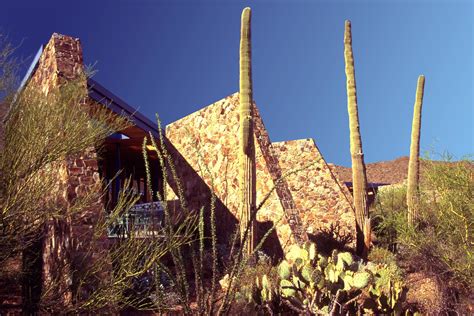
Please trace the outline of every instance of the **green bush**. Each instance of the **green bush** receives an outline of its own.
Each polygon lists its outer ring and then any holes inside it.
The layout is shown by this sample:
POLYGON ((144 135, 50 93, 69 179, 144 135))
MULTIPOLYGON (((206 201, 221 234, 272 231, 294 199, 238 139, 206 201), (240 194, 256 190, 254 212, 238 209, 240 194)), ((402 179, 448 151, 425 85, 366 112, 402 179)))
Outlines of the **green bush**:
POLYGON ((456 163, 449 163, 443 164, 431 163, 425 179, 424 188, 426 201, 425 216, 425 227, 417 236, 426 232, 422 239, 424 243, 434 249, 443 263, 456 280, 462 282, 474 290, 474 163, 470 160, 466 160, 456 163))
POLYGON ((378 247, 373 247, 370 252, 368 256, 368 260, 371 262, 378 264, 396 265, 397 264, 396 257, 394 253, 384 248, 378 247))
POLYGON ((429 161, 423 161, 423 170, 420 191, 420 205, 419 220, 415 228, 407 224, 406 190, 405 186, 382 190, 378 196, 378 200, 374 212, 375 230, 379 247, 388 249, 396 253, 399 260, 408 272, 418 272, 423 271, 436 276, 440 280, 447 291, 455 291, 456 295, 472 292, 474 287, 474 165, 471 159, 458 162, 452 162, 448 160, 443 162, 429 161))
POLYGON ((235 296, 236 305, 244 306, 249 312, 261 311, 267 309, 275 309, 279 304, 278 296, 276 295, 278 288, 278 282, 279 282, 277 269, 272 264, 270 258, 264 255, 259 255, 257 263, 250 263, 246 266, 244 268, 240 276, 236 281, 236 288, 238 289, 235 296))
POLYGON ((404 229, 408 227, 406 224, 407 218, 407 212, 406 195, 407 191, 405 185, 399 185, 401 186, 385 187, 380 190, 377 195, 377 199, 374 210, 372 210, 371 215, 373 224, 373 229, 376 235, 376 244, 381 248, 387 249, 396 253, 398 231, 402 228, 404 229))

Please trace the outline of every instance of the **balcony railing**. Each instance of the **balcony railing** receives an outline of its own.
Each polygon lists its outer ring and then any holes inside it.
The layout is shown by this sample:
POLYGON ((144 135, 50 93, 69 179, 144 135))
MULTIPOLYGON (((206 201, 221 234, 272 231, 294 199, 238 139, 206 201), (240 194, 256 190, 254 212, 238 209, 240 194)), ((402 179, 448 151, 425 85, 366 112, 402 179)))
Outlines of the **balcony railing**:
POLYGON ((160 202, 147 203, 137 204, 130 209, 128 213, 117 219, 108 229, 108 238, 126 238, 131 236, 143 238, 158 237, 161 233, 161 229, 164 217, 164 211, 160 202))

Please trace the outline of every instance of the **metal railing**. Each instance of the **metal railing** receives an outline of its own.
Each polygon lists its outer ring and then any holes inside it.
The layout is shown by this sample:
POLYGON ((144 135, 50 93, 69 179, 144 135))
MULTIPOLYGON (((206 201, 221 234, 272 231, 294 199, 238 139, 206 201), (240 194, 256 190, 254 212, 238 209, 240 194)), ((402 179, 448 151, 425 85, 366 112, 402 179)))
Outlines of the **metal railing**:
POLYGON ((161 230, 164 217, 164 211, 160 202, 152 202, 150 203, 136 204, 125 214, 119 218, 116 219, 113 224, 108 227, 108 238, 126 238, 131 236, 143 238, 156 237, 161 235, 161 230))

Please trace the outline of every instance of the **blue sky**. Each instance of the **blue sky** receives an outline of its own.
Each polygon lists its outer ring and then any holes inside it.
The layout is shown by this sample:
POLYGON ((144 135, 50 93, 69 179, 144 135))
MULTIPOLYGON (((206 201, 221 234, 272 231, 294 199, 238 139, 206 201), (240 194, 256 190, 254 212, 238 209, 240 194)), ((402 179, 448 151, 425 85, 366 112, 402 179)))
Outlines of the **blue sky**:
POLYGON ((33 56, 41 44, 47 42, 53 31, 81 38, 86 63, 95 64, 97 81, 152 119, 157 111, 165 123, 172 122, 238 90, 238 54, 241 10, 246 6, 252 7, 252 28, 254 96, 272 141, 306 138, 314 138, 327 161, 348 166, 350 161, 343 49, 344 19, 352 20, 353 43, 362 139, 366 162, 389 160, 409 153, 410 130, 417 78, 420 73, 426 75, 421 141, 422 150, 448 151, 458 158, 474 153, 473 52, 473 5, 471 1, 178 1, 125 0, 107 1, 11 1, 5 0, 0 11, 0 28, 15 45, 21 43, 17 53, 24 57, 33 56))

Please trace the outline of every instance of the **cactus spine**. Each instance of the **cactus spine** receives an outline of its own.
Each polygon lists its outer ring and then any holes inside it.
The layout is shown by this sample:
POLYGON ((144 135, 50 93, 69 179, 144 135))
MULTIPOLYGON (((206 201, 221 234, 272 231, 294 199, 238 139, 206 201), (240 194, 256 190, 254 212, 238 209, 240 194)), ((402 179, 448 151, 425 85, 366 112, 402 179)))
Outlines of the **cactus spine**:
POLYGON ((359 124, 356 87, 354 65, 354 61, 352 49, 351 22, 347 20, 345 22, 344 46, 345 68, 346 77, 347 101, 349 118, 350 136, 350 148, 352 164, 353 193, 355 210, 357 237, 357 253, 366 258, 370 244, 370 238, 368 238, 371 233, 367 201, 367 184, 366 171, 362 149, 362 145, 359 124))
POLYGON ((422 74, 418 78, 412 125, 411 139, 410 154, 408 172, 407 195, 408 217, 408 221, 410 225, 414 225, 416 221, 418 210, 418 197, 419 175, 419 154, 420 140, 421 118, 422 105, 423 99, 425 78, 422 74))
POLYGON ((240 136, 239 161, 240 165, 239 174, 240 196, 240 228, 241 238, 243 241, 248 222, 249 225, 246 245, 242 245, 249 256, 253 251, 255 243, 255 220, 250 221, 252 214, 255 210, 256 206, 256 178, 255 155, 253 128, 253 108, 252 104, 253 100, 251 58, 251 11, 248 7, 243 10, 241 20, 240 62, 240 91, 239 95, 240 103, 240 136))

